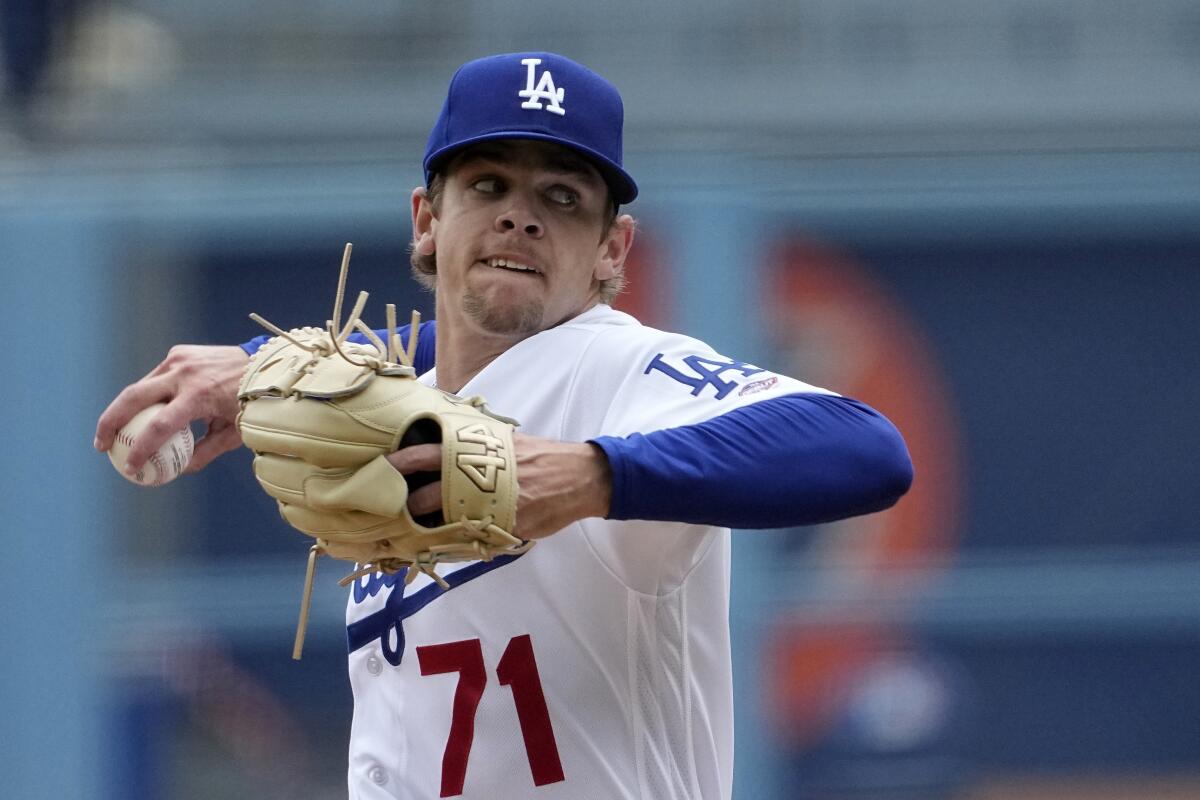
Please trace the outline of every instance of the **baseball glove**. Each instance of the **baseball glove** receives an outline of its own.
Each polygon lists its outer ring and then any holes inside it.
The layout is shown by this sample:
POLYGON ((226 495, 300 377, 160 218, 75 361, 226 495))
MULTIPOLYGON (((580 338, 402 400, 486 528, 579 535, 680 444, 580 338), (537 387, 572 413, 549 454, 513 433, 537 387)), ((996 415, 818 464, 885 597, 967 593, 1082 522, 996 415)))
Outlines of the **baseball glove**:
POLYGON ((481 398, 463 399, 417 382, 412 364, 419 318, 415 312, 406 350, 395 332, 395 306, 388 306, 388 342, 383 342, 359 319, 368 295, 361 292, 345 326, 340 325, 341 307, 351 246, 347 243, 333 316, 325 329, 310 327, 283 331, 255 314, 250 316, 276 334, 252 356, 240 384, 238 425, 244 444, 254 451, 254 472, 262 488, 277 501, 281 515, 289 524, 317 540, 311 549, 294 655, 300 658, 316 559, 321 554, 356 562, 358 569, 342 581, 343 586, 364 573, 407 571, 406 582, 423 572, 448 589, 434 568, 438 562, 489 560, 498 554, 519 554, 532 546, 513 535, 518 495, 512 434, 516 422, 488 412, 481 398), (385 457, 399 448, 420 443, 442 444, 441 474, 401 475, 385 457), (410 489, 441 479, 441 512, 414 518, 407 507, 410 489), (354 329, 362 332, 372 344, 357 344, 345 340, 354 329))

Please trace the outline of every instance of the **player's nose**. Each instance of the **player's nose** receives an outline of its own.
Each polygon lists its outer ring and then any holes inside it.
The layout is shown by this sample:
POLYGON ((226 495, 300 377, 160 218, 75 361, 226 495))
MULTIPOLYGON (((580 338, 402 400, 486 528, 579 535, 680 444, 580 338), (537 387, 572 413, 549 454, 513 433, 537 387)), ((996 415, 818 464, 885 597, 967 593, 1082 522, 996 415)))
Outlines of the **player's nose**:
POLYGON ((495 227, 498 232, 505 233, 517 231, 533 238, 540 238, 543 233, 543 225, 535 213, 524 203, 514 202, 497 216, 495 223, 495 227))

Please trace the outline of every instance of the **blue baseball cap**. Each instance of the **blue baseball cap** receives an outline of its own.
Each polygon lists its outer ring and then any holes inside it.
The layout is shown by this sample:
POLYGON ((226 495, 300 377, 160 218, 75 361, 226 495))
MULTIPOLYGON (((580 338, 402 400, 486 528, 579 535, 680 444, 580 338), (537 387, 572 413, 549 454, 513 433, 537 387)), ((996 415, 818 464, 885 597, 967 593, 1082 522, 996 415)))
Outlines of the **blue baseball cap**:
POLYGON ((426 184, 447 161, 463 148, 481 142, 502 139, 528 139, 557 143, 576 151, 590 160, 604 178, 617 204, 630 203, 638 194, 636 182, 622 167, 623 104, 616 88, 600 75, 561 55, 542 51, 491 56, 463 64, 452 78, 443 108, 428 140, 423 162, 426 184))

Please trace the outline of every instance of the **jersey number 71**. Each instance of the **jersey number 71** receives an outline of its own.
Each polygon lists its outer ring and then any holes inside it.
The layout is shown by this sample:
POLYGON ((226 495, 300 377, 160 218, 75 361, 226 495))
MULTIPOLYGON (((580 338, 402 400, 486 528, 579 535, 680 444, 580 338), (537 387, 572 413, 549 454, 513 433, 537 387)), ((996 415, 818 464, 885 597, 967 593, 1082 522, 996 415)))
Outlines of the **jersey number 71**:
MULTIPOLYGON (((462 795, 467 765, 473 741, 476 711, 487 681, 487 673, 480 640, 476 638, 442 644, 416 647, 416 651, 422 675, 459 672, 459 679, 453 702, 451 726, 442 762, 441 798, 462 795)), ((538 786, 563 781, 564 775, 535 659, 530 635, 526 634, 511 638, 495 670, 501 686, 510 686, 534 784, 538 786)))

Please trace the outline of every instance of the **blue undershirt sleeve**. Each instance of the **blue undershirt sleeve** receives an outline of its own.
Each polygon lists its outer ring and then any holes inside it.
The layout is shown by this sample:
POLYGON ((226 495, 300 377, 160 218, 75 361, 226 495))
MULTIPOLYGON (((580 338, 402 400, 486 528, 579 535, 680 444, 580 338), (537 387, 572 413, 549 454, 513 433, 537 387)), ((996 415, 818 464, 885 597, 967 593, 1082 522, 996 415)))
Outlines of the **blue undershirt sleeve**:
POLYGON ((271 334, 265 334, 257 336, 246 342, 241 343, 239 346, 245 351, 248 356, 253 356, 258 349, 269 340, 271 334))
MULTIPOLYGON (((414 361, 415 372, 419 375, 431 369, 434 365, 435 342, 436 336, 436 320, 421 322, 418 331, 418 341, 414 361)), ((249 355, 253 355, 272 335, 264 334, 241 344, 242 349, 249 355)), ((403 325, 397 329, 401 339, 406 344, 411 325, 403 325)), ((355 333, 349 337, 350 342, 367 343, 366 335, 355 333)), ((380 330, 375 332, 381 339, 386 337, 386 331, 380 330)))
POLYGON ((776 528, 821 523, 889 508, 908 490, 913 478, 912 463, 901 435, 885 417, 859 401, 839 396, 806 393, 781 396, 750 405, 697 424, 623 437, 601 437, 591 440, 605 452, 612 470, 613 484, 609 519, 671 521, 739 528, 776 528))

